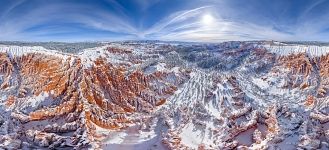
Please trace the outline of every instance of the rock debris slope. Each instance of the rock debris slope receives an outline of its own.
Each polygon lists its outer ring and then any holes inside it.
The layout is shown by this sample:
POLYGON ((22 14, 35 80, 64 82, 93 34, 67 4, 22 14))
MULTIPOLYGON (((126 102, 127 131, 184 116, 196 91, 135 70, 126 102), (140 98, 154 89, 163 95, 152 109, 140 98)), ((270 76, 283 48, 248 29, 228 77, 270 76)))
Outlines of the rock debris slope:
POLYGON ((307 149, 329 149, 329 102, 328 98, 329 86, 329 47, 323 46, 297 45, 268 42, 229 42, 213 44, 143 42, 126 42, 108 43, 98 47, 85 49, 77 53, 65 53, 54 50, 48 50, 39 46, 0 46, 0 149, 130 149, 134 150, 153 149, 307 149))

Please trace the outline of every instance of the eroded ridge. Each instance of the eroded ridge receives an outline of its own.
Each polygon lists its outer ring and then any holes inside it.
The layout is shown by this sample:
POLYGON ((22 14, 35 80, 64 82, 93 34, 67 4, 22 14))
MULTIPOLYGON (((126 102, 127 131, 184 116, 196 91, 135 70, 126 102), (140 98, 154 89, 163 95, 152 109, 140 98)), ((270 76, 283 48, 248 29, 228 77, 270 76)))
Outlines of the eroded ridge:
MULTIPOLYGON (((11 146, 18 146, 25 142, 31 143, 24 146, 39 146, 43 147, 72 146, 76 148, 88 146, 89 142, 95 140, 95 126, 111 130, 124 128, 140 119, 136 112, 151 113, 156 107, 165 103, 167 97, 173 93, 176 89, 174 84, 167 83, 160 78, 166 78, 166 74, 157 71, 146 75, 139 69, 127 72, 127 66, 123 65, 115 65, 107 61, 106 58, 99 57, 93 63, 92 67, 84 67, 79 56, 72 55, 62 57, 49 55, 42 53, 26 52, 21 55, 9 55, 9 53, 0 53, 1 69, 1 88, 3 93, 8 93, 5 99, 5 109, 9 110, 14 123, 22 127, 15 133, 15 137, 24 136, 17 144, 11 146), (166 83, 161 89, 154 85, 149 84, 155 80, 166 83), (67 133, 69 136, 63 136, 62 133, 67 133)), ((108 55, 115 52, 109 50, 108 55)))
POLYGON ((328 149, 329 125, 328 77, 329 55, 326 47, 282 44, 267 42, 228 42, 216 44, 157 43, 129 42, 107 43, 100 47, 85 49, 78 53, 70 54, 47 50, 41 47, 0 46, 0 148, 15 149, 38 149, 42 148, 59 149, 215 149, 328 149))

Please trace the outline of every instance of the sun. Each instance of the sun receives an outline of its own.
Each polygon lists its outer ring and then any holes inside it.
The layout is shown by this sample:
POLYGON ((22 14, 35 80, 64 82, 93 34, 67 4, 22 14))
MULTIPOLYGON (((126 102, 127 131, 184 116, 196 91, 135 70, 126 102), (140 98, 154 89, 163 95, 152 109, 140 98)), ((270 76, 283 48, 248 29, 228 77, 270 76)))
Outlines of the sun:
POLYGON ((214 17, 213 16, 209 14, 206 14, 202 16, 202 23, 205 25, 211 25, 214 21, 214 17))

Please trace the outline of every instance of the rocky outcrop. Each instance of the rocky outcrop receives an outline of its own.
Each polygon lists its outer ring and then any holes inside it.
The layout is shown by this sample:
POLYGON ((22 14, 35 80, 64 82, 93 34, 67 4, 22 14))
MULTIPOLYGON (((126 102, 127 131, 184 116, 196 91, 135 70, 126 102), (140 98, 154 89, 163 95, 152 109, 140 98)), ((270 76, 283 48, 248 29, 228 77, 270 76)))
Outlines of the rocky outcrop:
MULTIPOLYGON (((156 86, 150 86, 150 80, 164 80, 167 74, 159 72, 147 76, 139 70, 130 71, 128 75, 127 66, 115 65, 100 57, 94 61, 94 65, 87 68, 83 67, 80 57, 71 55, 62 57, 57 55, 53 56, 40 53, 27 53, 22 55, 9 57, 6 53, 0 53, 0 74, 3 80, 0 79, 1 89, 14 88, 13 95, 9 95, 5 101, 5 105, 15 111, 11 113, 11 117, 15 120, 19 121, 26 132, 25 136, 36 145, 42 147, 53 147, 54 145, 71 146, 77 147, 86 145, 89 141, 93 141, 93 135, 96 129, 94 125, 106 129, 120 129, 134 123, 134 120, 138 120, 136 113, 151 113, 153 110, 166 102, 166 97, 170 96, 177 89, 174 85, 167 83, 164 89, 158 91, 156 86), (61 133, 73 133, 76 142, 62 145, 63 140, 69 137, 60 137, 61 133), (42 127, 32 122, 49 122, 49 124, 42 127), (23 108, 15 108, 22 105, 29 111, 21 109, 23 108), (90 138, 84 139, 82 137, 84 135, 90 138), (132 114, 135 118, 131 118, 132 114)), ((131 51, 112 48, 106 50, 111 53, 127 54, 131 54, 131 51)))
POLYGON ((311 112, 310 117, 310 118, 320 121, 320 123, 323 123, 321 124, 329 122, 329 115, 328 114, 324 114, 320 112, 311 112))
POLYGON ((326 146, 328 122, 328 61, 329 55, 313 56, 313 52, 308 52, 303 49, 292 47, 284 50, 294 50, 291 54, 279 49, 272 49, 250 42, 237 42, 218 44, 174 44, 146 44, 125 42, 123 43, 113 43, 106 47, 87 49, 77 54, 68 54, 47 51, 43 49, 33 50, 18 47, 0 50, 0 108, 1 116, 0 149, 21 149, 26 147, 40 149, 115 149, 117 145, 129 148, 145 144, 145 149, 151 148, 186 149, 270 149, 290 147, 304 149, 319 149, 326 146))

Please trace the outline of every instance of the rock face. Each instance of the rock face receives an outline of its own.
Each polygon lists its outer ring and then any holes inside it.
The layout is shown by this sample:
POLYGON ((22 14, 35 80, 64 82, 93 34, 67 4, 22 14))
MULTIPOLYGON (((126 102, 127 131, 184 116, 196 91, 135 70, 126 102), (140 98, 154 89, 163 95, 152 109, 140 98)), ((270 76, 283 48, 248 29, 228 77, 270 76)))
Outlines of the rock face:
POLYGON ((132 42, 108 43, 101 47, 86 49, 74 54, 48 50, 38 47, 0 46, 0 149, 40 149, 45 148, 56 149, 60 148, 79 149, 298 149, 328 149, 329 111, 327 93, 329 81, 329 56, 326 47, 310 46, 275 45, 264 42, 231 42, 216 44, 175 44, 132 42))

